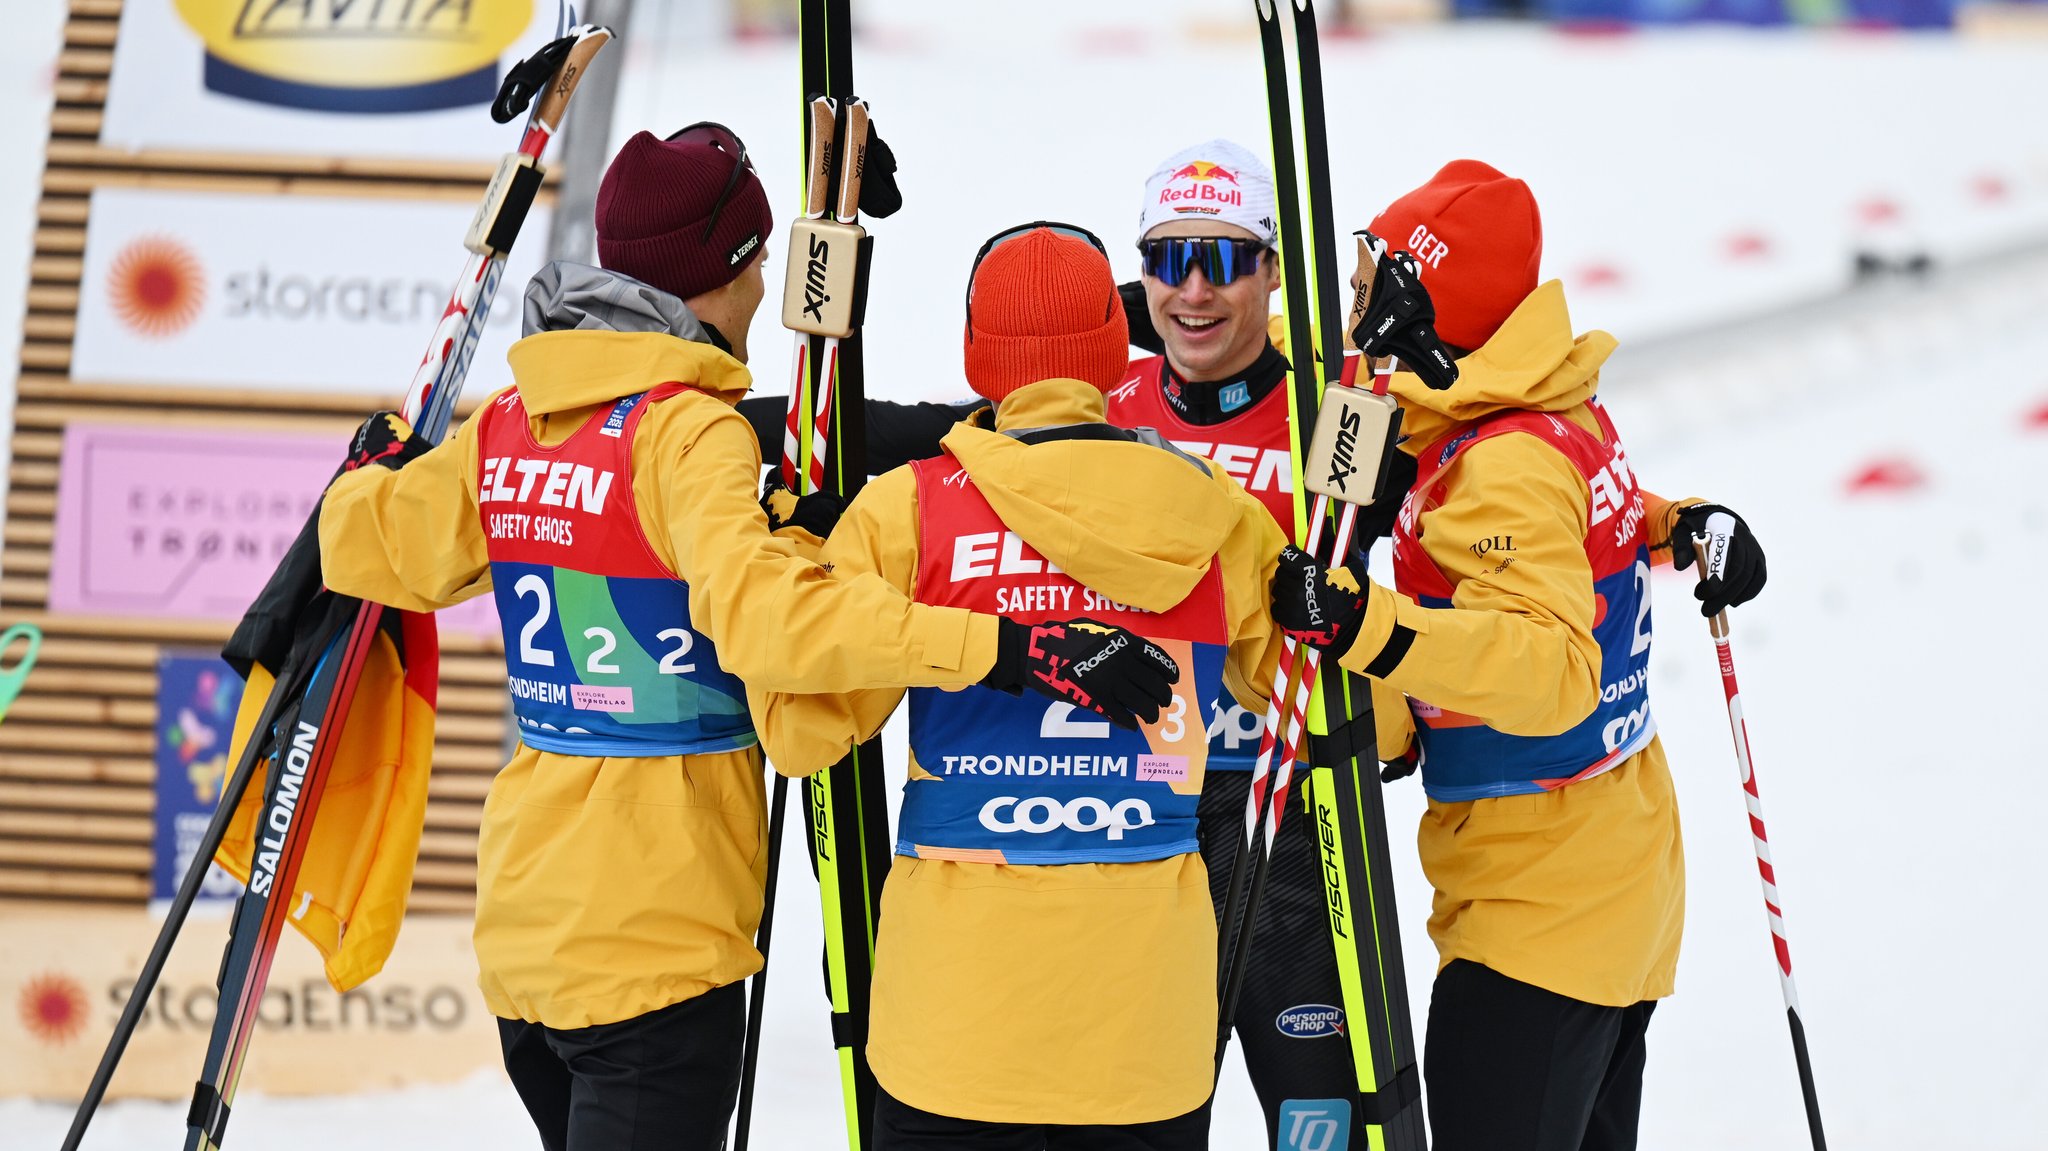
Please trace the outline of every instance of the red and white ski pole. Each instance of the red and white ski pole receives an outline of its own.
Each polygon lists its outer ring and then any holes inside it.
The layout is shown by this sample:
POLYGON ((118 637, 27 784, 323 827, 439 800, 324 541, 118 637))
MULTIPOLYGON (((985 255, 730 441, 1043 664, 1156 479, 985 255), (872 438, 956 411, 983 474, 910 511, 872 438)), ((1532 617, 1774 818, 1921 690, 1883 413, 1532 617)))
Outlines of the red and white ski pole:
MULTIPOLYGON (((1808 1124, 1815 1151, 1825 1151, 1825 1141, 1806 1036, 1804 1030, 1776 878, 1733 661, 1727 613, 1723 610, 1710 618, 1710 629, 1716 648, 1721 679, 1777 965, 1783 998, 1785 1003, 1808 1124)), ((1723 576, 1735 525, 1733 516, 1718 511, 1708 516, 1706 535, 1695 537, 1700 580, 1723 576)))

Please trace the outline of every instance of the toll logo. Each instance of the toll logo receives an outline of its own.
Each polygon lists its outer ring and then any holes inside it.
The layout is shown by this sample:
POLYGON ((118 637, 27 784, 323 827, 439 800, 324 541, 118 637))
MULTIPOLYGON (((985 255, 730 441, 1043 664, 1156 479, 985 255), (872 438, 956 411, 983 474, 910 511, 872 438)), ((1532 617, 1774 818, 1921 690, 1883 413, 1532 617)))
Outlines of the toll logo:
POLYGON ((496 94, 500 58, 533 23, 533 0, 406 0, 402 4, 352 0, 174 0, 179 15, 205 45, 203 81, 209 91, 259 104, 345 114, 407 113, 488 104, 496 94))
POLYGON ((1275 1026, 1278 1031, 1289 1038, 1302 1039, 1316 1039, 1342 1035, 1344 1027, 1344 1014, 1342 1008, 1321 1004, 1303 1004, 1285 1009, 1275 1017, 1275 1026))
POLYGON ((86 993, 74 978, 59 973, 50 973, 31 978, 24 986, 18 999, 18 1011, 24 1027, 38 1041, 51 1046, 61 1046, 76 1037, 83 1029, 88 1009, 86 993))
POLYGON ((126 329, 144 338, 160 340, 176 336, 197 319, 207 299, 206 276, 201 262, 189 247, 177 239, 161 235, 143 235, 132 240, 116 254, 107 274, 106 290, 114 315, 126 329))

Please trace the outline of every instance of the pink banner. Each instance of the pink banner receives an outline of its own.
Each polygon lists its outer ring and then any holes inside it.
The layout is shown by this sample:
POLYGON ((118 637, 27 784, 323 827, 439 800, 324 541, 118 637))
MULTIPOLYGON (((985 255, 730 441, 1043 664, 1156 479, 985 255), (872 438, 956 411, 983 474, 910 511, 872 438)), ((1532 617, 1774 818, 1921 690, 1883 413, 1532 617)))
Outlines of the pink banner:
MULTIPOLYGON (((336 437, 73 423, 66 428, 62 455, 49 598, 51 612, 168 618, 238 620, 266 582, 303 525, 345 447, 336 437)), ((495 636, 500 628, 487 596, 440 613, 441 626, 450 630, 495 636)))

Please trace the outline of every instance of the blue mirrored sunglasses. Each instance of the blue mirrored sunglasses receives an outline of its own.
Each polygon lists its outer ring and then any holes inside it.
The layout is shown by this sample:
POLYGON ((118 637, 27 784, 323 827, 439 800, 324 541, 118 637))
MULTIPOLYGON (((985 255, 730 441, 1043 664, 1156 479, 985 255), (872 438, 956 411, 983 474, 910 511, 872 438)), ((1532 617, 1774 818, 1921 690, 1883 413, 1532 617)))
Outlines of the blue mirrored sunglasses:
POLYGON ((1139 241, 1143 272, 1160 280, 1169 287, 1177 287, 1186 281, 1190 269, 1199 268, 1210 285, 1221 287, 1256 270, 1262 252, 1268 250, 1257 240, 1224 237, 1165 237, 1139 241))

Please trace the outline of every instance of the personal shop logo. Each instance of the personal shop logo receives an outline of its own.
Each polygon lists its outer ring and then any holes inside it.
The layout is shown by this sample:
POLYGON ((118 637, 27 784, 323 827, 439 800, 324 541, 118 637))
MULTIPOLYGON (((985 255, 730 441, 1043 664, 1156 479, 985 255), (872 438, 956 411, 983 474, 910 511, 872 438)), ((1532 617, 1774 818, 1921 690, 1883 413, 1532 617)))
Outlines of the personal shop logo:
POLYGON ((346 114, 406 113, 488 104, 497 93, 499 60, 526 30, 534 17, 532 0, 174 0, 179 17, 204 43, 204 85, 209 91, 263 105, 346 114))
POLYGON ((163 235, 143 235, 129 241, 115 256, 107 273, 105 286, 110 305, 119 322, 131 332, 149 339, 169 339, 189 327, 202 311, 208 296, 205 269, 192 249, 178 239, 163 235))
POLYGON ((1341 1035, 1344 1027, 1344 1013, 1340 1007, 1318 1004, 1304 1004, 1285 1009, 1276 1016, 1275 1025, 1282 1034, 1296 1039, 1313 1039, 1341 1035))
POLYGON ((60 973, 46 973, 31 978, 23 986, 18 998, 18 1012, 24 1027, 32 1037, 47 1046, 62 1046, 76 1037, 84 1027, 88 1010, 86 991, 75 979, 60 973))

